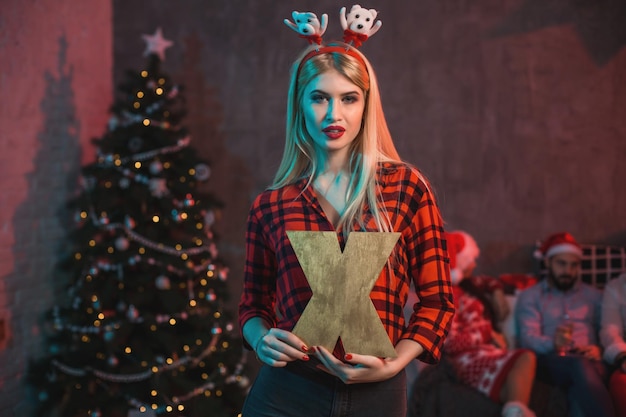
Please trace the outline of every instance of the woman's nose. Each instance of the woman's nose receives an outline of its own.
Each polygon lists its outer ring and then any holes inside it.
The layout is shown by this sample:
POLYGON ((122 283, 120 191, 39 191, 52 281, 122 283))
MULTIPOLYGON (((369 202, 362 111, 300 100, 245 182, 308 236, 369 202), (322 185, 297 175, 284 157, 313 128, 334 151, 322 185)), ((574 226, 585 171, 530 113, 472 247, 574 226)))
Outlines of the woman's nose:
POLYGON ((338 116, 338 106, 336 106, 334 101, 333 100, 329 100, 328 105, 327 112, 326 116, 328 120, 337 120, 338 116))

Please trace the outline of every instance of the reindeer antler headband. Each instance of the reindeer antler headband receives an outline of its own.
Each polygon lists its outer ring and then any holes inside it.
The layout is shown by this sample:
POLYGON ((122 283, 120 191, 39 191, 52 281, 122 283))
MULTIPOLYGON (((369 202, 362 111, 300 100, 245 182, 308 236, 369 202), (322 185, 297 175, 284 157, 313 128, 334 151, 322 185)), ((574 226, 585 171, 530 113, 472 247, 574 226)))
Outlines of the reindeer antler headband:
MULTIPOLYGON (((351 45, 355 48, 360 47, 364 41, 377 32, 383 24, 380 20, 374 22, 378 13, 375 9, 367 9, 363 8, 359 5, 353 5, 347 15, 345 6, 340 9, 340 19, 341 25, 344 31, 343 39, 346 44, 351 45)), ((293 11, 292 16, 294 23, 284 18, 284 23, 312 45, 313 44, 322 45, 322 35, 326 32, 328 21, 328 14, 322 14, 320 20, 315 13, 293 11)), ((301 60, 299 68, 308 60, 313 56, 326 53, 337 52, 347 54, 355 58, 367 69, 367 67, 361 55, 350 48, 339 46, 320 46, 310 52, 301 60)))

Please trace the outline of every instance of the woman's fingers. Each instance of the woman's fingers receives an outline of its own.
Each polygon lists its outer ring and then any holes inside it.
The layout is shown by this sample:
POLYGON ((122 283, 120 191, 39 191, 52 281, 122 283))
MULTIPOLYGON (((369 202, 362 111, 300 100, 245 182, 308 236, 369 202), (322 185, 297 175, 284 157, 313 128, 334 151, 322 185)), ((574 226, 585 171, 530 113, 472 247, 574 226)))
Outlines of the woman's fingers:
POLYGON ((300 339, 292 333, 281 329, 272 328, 265 334, 259 342, 256 352, 258 359, 271 366, 280 367, 284 366, 289 362, 296 360, 309 360, 309 355, 303 351, 308 348, 300 339))

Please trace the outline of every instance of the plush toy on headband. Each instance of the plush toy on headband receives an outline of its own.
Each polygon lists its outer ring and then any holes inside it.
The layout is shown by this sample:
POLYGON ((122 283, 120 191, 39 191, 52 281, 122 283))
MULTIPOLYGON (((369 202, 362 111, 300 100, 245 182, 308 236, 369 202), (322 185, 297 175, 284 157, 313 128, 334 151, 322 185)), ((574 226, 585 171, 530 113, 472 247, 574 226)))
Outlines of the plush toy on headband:
POLYGON ((346 17, 346 8, 342 7, 340 11, 340 19, 342 27, 344 30, 344 42, 352 45, 358 48, 368 37, 373 35, 379 30, 382 25, 380 20, 374 22, 378 13, 375 9, 366 9, 357 4, 352 6, 352 7, 346 17))
POLYGON ((292 17, 294 22, 289 21, 288 19, 284 19, 285 24, 300 35, 300 37, 307 39, 310 45, 311 44, 315 43, 320 45, 322 41, 322 36, 326 31, 328 20, 327 14, 322 14, 320 21, 315 13, 309 12, 304 12, 292 11, 292 17))

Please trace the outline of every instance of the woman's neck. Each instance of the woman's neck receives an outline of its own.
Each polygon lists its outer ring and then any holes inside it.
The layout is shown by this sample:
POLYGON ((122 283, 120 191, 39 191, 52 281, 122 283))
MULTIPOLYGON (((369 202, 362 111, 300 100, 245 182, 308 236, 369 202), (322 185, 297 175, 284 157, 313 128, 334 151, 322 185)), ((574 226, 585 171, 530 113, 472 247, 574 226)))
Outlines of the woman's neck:
POLYGON ((320 163, 320 169, 317 175, 331 174, 336 176, 340 175, 344 175, 348 174, 349 160, 347 152, 344 149, 339 151, 331 152, 324 155, 320 160, 323 163, 320 163))

